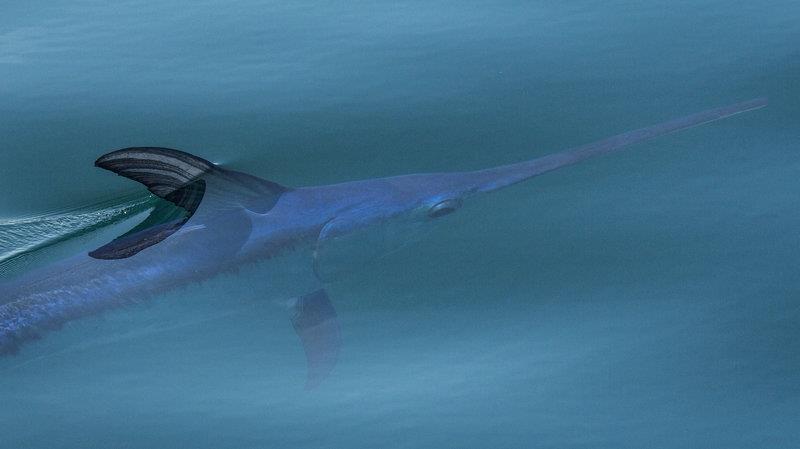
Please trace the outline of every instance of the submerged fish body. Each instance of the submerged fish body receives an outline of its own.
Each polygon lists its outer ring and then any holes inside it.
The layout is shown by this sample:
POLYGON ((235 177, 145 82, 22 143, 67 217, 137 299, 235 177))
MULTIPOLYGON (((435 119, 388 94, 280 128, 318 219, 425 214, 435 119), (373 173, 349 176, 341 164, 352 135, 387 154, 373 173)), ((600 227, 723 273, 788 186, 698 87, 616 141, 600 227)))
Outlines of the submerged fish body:
POLYGON ((0 353, 16 352, 23 341, 40 336, 43 331, 57 327, 67 321, 119 306, 138 302, 179 285, 201 280, 225 268, 229 260, 223 246, 204 246, 210 240, 203 237, 201 232, 191 232, 185 235, 175 235, 160 247, 155 247, 134 257, 115 260, 98 260, 85 253, 36 269, 2 286, 3 296, 0 304, 0 353))
POLYGON ((492 191, 592 157, 613 152, 636 142, 765 106, 766 100, 758 99, 703 112, 616 136, 583 146, 529 161, 473 172, 417 174, 314 187, 289 188, 242 173, 226 170, 190 154, 162 148, 128 148, 110 153, 97 160, 96 165, 144 184, 153 193, 176 207, 180 213, 160 214, 154 211, 145 222, 101 248, 31 271, 0 287, 0 354, 17 352, 23 343, 68 321, 149 298, 181 285, 199 281, 243 264, 301 250, 307 253, 306 280, 297 286, 298 296, 293 300, 289 316, 302 342, 309 364, 308 386, 314 386, 329 374, 336 362, 340 340, 336 314, 323 288, 325 280, 317 266, 320 251, 327 243, 366 228, 403 218, 422 223, 452 213, 471 195, 492 191))

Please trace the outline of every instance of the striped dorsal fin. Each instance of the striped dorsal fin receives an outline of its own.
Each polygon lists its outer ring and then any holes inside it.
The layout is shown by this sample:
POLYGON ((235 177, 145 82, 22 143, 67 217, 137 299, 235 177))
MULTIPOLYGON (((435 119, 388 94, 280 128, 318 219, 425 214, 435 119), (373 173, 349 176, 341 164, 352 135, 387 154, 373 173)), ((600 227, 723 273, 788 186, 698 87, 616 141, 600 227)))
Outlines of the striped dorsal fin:
POLYGON ((212 203, 206 211, 218 211, 240 206, 257 213, 267 213, 286 189, 275 183, 247 174, 221 168, 206 160, 182 151, 157 147, 130 147, 108 153, 95 160, 96 166, 141 183, 153 194, 179 207, 178 211, 163 212, 169 208, 156 208, 146 220, 132 230, 88 255, 98 259, 118 259, 130 257, 141 251, 162 241, 179 230, 193 216, 202 203, 212 203))
POLYGON ((257 213, 266 213, 274 204, 279 196, 288 189, 276 183, 247 174, 219 167, 207 160, 179 150, 157 147, 133 147, 117 150, 106 154, 95 160, 95 166, 105 169, 143 184, 150 192, 182 208, 197 207, 199 200, 196 195, 197 189, 185 188, 203 179, 208 184, 202 194, 211 195, 220 200, 239 205, 257 213))
POLYGON ((95 161, 95 166, 105 169, 143 184, 154 194, 164 199, 172 201, 171 196, 177 191, 208 173, 212 172, 215 168, 214 164, 206 160, 178 150, 154 147, 132 147, 111 152, 102 156, 95 161))

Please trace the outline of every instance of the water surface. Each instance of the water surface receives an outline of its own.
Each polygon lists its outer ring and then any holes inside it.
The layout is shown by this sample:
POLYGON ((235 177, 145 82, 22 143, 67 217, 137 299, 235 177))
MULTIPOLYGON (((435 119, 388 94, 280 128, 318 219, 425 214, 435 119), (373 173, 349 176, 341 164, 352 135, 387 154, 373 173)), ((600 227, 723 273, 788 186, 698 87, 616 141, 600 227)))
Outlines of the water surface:
MULTIPOLYGON (((171 293, 146 304, 70 324, 0 363, 0 448, 18 448, 533 447, 763 448, 800 446, 800 275, 798 271, 800 99, 800 4, 791 1, 565 2, 294 2, 150 1, 33 1, 0 5, 0 189, 0 216, 5 224, 69 214, 73 221, 40 221, 40 230, 54 255, 90 247, 107 237, 79 232, 99 217, 81 221, 79 212, 115 210, 144 192, 131 182, 92 167, 94 159, 108 150, 137 145, 173 146, 290 186, 309 185, 416 172, 474 169, 521 160, 704 109, 766 95, 772 104, 765 109, 639 145, 635 150, 556 172, 473 202, 432 228, 425 238, 347 276, 329 288, 341 320, 345 345, 335 373, 318 390, 304 392, 305 359, 284 311, 258 292, 266 289, 258 266, 171 293)), ((30 239, 11 240, 1 250, 29 249, 30 239)))

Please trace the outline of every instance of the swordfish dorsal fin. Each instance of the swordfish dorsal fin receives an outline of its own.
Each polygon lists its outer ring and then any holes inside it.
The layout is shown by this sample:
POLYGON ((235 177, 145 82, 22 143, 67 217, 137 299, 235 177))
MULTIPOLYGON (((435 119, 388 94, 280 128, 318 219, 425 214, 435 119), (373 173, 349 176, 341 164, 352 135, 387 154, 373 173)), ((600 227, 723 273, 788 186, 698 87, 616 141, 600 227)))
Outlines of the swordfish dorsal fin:
POLYGON ((130 147, 108 153, 95 160, 95 166, 105 169, 143 184, 154 194, 181 207, 192 206, 187 200, 185 187, 199 180, 207 181, 208 185, 205 194, 212 195, 230 203, 239 205, 256 213, 266 213, 274 204, 279 196, 289 189, 276 183, 247 174, 222 168, 207 160, 179 150, 157 147, 130 147))
POLYGON ((103 155, 95 161, 95 166, 105 169, 143 184, 154 194, 160 197, 171 201, 170 197, 174 192, 199 179, 204 175, 213 171, 215 167, 213 163, 206 160, 178 150, 154 147, 132 147, 114 151, 103 155))
POLYGON ((143 184, 153 194, 175 205, 179 209, 169 211, 170 207, 156 206, 148 218, 132 230, 100 248, 88 254, 97 259, 118 259, 130 257, 142 250, 160 242, 176 232, 195 214, 202 203, 214 202, 215 207, 209 209, 216 210, 239 206, 257 213, 265 213, 272 208, 286 188, 275 183, 247 174, 221 168, 204 159, 179 150, 156 147, 130 147, 108 153, 95 160, 95 166, 105 169, 143 184))

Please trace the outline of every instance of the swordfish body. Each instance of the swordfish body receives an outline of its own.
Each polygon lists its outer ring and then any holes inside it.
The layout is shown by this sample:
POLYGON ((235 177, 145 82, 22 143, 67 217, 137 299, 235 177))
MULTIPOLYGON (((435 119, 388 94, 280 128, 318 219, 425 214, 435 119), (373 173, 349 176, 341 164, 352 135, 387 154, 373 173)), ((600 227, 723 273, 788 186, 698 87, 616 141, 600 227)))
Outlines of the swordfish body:
POLYGON ((490 192, 580 161, 611 152, 640 141, 766 106, 766 99, 753 100, 705 111, 532 160, 477 171, 407 175, 322 186, 290 188, 251 175, 222 168, 196 156, 176 150, 152 147, 137 147, 114 151, 99 158, 95 165, 143 184, 162 201, 140 225, 100 248, 36 269, 0 286, 0 354, 18 353, 21 345, 66 322, 153 297, 178 286, 208 278, 249 262, 272 258, 293 251, 308 251, 309 282, 302 286, 290 306, 290 318, 304 348, 308 364, 308 387, 315 386, 331 372, 337 358, 341 342, 335 311, 323 287, 325 280, 317 268, 318 249, 325 243, 374 225, 405 217, 424 222, 455 212, 469 196, 490 192))

